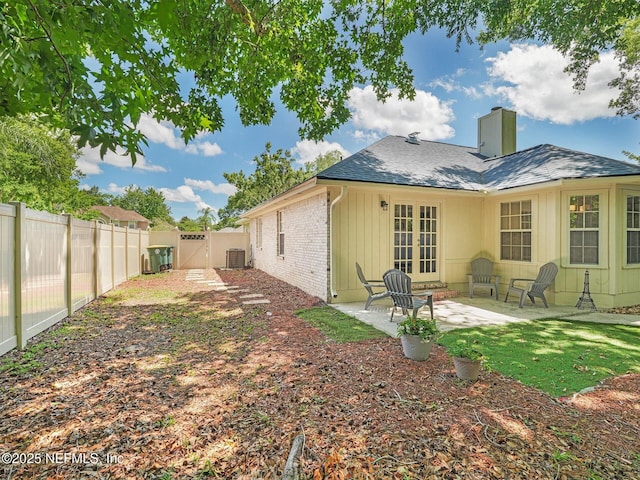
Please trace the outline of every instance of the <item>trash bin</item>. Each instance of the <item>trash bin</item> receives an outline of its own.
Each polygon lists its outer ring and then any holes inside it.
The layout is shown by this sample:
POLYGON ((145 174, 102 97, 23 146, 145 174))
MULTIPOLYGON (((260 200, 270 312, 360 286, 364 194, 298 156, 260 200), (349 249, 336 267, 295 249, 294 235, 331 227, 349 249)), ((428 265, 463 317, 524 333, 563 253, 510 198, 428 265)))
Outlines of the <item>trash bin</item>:
POLYGON ((152 245, 147 247, 149 255, 150 263, 150 269, 152 273, 158 273, 168 269, 169 259, 170 254, 168 250, 173 248, 172 246, 164 245, 152 245))
POLYGON ((173 254, 174 248, 173 246, 169 246, 167 249, 168 258, 167 263, 167 268, 169 269, 173 269, 173 254))
POLYGON ((235 269, 240 269, 244 268, 245 260, 245 250, 241 249, 234 248, 227 250, 226 255, 227 253, 226 260, 226 268, 235 269))

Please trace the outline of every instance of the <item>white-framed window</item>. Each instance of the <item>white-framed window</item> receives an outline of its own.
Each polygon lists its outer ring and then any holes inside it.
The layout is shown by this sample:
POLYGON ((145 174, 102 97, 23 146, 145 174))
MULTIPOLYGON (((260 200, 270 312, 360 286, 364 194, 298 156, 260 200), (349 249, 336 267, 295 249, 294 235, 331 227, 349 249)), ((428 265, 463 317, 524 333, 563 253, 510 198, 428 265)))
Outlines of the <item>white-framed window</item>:
POLYGON ((629 265, 633 265, 640 264, 640 194, 636 195, 626 195, 626 263, 629 265))
POLYGON ((130 220, 129 222, 128 220, 128 227, 131 229, 135 229, 137 228, 136 221, 134 221, 130 220))
POLYGON ((522 200, 520 201, 504 202, 500 204, 500 260, 531 262, 532 256, 532 200, 522 200))
POLYGON ((280 256, 284 256, 285 242, 285 235, 283 215, 283 211, 278 211, 277 214, 277 254, 280 256))
POLYGON ((601 221, 600 216, 601 212, 600 195, 596 194, 586 195, 569 195, 569 263, 573 265, 580 265, 584 264, 593 265, 598 265, 600 262, 600 227, 601 221))
POLYGON ((262 218, 258 218, 257 220, 256 218, 256 248, 262 248, 262 218))

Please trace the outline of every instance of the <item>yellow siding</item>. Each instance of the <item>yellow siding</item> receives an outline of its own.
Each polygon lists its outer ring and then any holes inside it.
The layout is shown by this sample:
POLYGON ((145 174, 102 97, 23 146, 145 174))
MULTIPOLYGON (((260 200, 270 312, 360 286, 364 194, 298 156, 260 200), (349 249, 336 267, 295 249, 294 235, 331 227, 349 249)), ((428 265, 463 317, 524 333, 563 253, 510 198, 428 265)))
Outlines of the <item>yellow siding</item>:
POLYGON ((367 296, 355 273, 355 262, 359 262, 367 278, 380 279, 385 271, 393 267, 393 204, 398 203, 412 203, 438 206, 439 212, 439 254, 440 280, 461 285, 466 281, 470 259, 479 251, 482 235, 482 194, 465 195, 447 194, 419 189, 350 187, 344 196, 334 207, 333 216, 334 242, 333 246, 334 264, 333 280, 338 297, 335 301, 342 302, 362 300, 367 296), (385 212, 380 204, 383 199, 390 205, 385 212), (466 221, 457 221, 464 216, 466 221))
POLYGON ((575 306, 583 290, 585 270, 589 269, 591 294, 599 309, 640 302, 640 265, 626 265, 626 194, 640 195, 640 185, 617 185, 609 179, 595 179, 590 181, 567 181, 554 183, 543 188, 527 188, 485 193, 449 191, 406 187, 357 185, 347 187, 345 195, 335 206, 333 212, 334 246, 334 288, 338 294, 337 302, 363 300, 366 295, 355 274, 354 262, 359 262, 368 278, 379 279, 386 270, 393 267, 393 204, 398 203, 437 205, 439 209, 439 280, 466 295, 470 260, 483 255, 495 261, 494 272, 501 277, 501 298, 511 278, 534 278, 543 264, 552 261, 561 268, 547 296, 552 303, 575 306), (569 264, 568 199, 571 194, 600 194, 600 264, 595 266, 569 264), (500 259, 500 203, 530 199, 532 203, 532 262, 504 261, 500 259), (379 205, 383 199, 390 205, 386 212, 379 205))

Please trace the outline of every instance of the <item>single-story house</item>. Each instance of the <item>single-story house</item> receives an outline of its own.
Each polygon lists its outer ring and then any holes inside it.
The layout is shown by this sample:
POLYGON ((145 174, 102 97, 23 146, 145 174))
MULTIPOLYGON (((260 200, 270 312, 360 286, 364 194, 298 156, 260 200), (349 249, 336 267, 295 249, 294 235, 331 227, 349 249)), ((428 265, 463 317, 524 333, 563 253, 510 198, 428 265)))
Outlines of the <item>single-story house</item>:
POLYGON ((586 269, 590 274, 590 294, 599 309, 640 303, 640 165, 544 144, 516 152, 516 112, 498 107, 478 120, 478 147, 466 147, 419 139, 416 133, 406 137, 388 136, 323 171, 317 175, 245 213, 250 229, 253 266, 296 286, 328 302, 348 302, 364 300, 367 296, 356 275, 355 263, 359 262, 368 278, 380 278, 388 268, 398 268, 408 273, 415 282, 443 282, 453 289, 466 292, 471 260, 481 256, 494 260, 494 273, 501 275, 501 299, 511 278, 535 278, 540 266, 552 260, 560 269, 547 294, 550 303, 575 306, 583 291, 586 269))
POLYGON ((128 227, 132 229, 148 230, 151 221, 135 211, 127 210, 117 206, 93 206, 92 209, 98 211, 100 214, 98 222, 106 224, 112 224, 121 227, 128 227))

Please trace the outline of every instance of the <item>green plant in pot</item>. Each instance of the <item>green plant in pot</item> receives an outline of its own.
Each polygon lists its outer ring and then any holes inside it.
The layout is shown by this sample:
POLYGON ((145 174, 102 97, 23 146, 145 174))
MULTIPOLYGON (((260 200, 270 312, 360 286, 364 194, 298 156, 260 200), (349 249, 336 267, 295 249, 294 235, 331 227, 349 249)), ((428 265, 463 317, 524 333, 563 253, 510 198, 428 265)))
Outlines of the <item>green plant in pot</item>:
POLYGON ((407 319, 398 324, 397 333, 401 340, 404 355, 408 358, 418 361, 423 361, 428 358, 435 340, 438 334, 436 319, 413 318, 408 315, 407 319))
POLYGON ((477 347, 477 342, 466 339, 465 343, 457 343, 448 347, 448 353, 452 356, 456 374, 461 380, 469 380, 474 381, 478 379, 481 364, 484 359, 484 355, 477 347))

